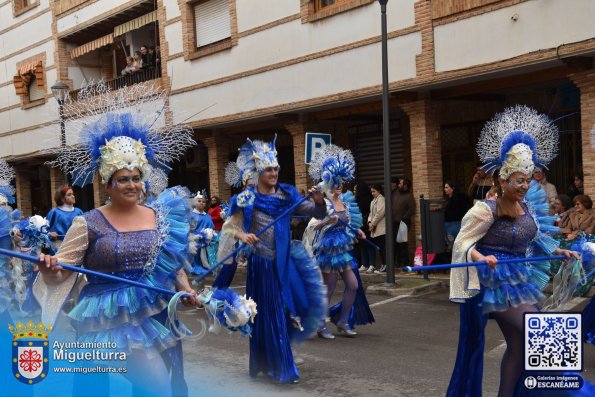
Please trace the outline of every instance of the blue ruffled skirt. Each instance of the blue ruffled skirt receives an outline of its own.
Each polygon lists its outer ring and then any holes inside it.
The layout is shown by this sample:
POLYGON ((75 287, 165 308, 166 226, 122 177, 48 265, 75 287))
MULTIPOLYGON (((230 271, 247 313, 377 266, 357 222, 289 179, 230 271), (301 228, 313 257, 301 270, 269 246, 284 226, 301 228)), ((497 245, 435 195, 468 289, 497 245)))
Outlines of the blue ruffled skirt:
POLYGON ((119 350, 129 351, 134 348, 148 350, 155 349, 160 352, 175 345, 176 341, 169 330, 159 321, 155 317, 167 308, 167 302, 156 293, 143 288, 139 288, 118 283, 108 283, 104 284, 87 284, 81 292, 78 303, 68 315, 76 324, 79 340, 83 342, 115 342, 119 350))
POLYGON ((595 297, 591 297, 589 304, 585 308, 582 313, 583 341, 590 344, 595 345, 595 297))
POLYGON ((314 245, 314 255, 319 266, 322 272, 326 273, 337 272, 341 272, 348 268, 352 268, 356 263, 350 252, 353 248, 354 240, 348 231, 343 227, 332 227, 327 230, 321 240, 314 245))
MULTIPOLYGON (((495 271, 488 266, 477 267, 479 277, 484 293, 482 304, 484 313, 496 311, 504 311, 522 304, 538 304, 544 297, 542 290, 549 280, 549 262, 530 262, 506 264, 499 263, 495 271)), ((526 257, 525 255, 489 249, 477 248, 484 256, 493 255, 500 260, 526 257)))

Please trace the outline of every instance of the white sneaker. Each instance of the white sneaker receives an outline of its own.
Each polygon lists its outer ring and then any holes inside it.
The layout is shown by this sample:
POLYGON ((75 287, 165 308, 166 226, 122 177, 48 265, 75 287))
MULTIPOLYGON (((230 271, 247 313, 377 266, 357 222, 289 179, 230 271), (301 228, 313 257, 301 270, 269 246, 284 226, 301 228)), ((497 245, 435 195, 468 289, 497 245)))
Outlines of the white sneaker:
POLYGON ((375 267, 374 266, 370 266, 367 270, 366 273, 374 273, 375 269, 375 267))
POLYGON ((381 273, 385 273, 386 271, 387 266, 385 265, 383 265, 380 270, 381 273))
POLYGON ((359 267, 358 270, 361 274, 361 272, 365 272, 367 269, 367 267, 363 265, 359 267))

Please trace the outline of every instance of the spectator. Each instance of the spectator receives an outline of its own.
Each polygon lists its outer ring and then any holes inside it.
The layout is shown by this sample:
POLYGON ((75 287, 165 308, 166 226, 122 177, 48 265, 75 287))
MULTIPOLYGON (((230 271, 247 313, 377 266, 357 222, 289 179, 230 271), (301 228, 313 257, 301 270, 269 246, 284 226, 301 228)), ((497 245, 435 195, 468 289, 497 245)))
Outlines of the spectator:
POLYGON ((580 173, 574 176, 572 181, 567 190, 567 194, 572 200, 575 196, 584 194, 583 179, 583 175, 580 173))
POLYGON ((140 48, 141 57, 142 61, 142 68, 145 69, 151 67, 151 61, 148 50, 148 46, 144 45, 143 44, 140 48))
MULTIPOLYGON (((399 229, 399 223, 395 223, 395 209, 398 204, 399 197, 400 193, 398 187, 399 182, 401 178, 397 176, 393 176, 391 179, 391 196, 392 204, 391 208, 392 210, 392 215, 391 219, 393 223, 393 229, 395 238, 397 234, 399 229)), ((393 244, 394 248, 393 252, 396 253, 398 249, 397 244, 395 239, 393 239, 393 244)))
POLYGON ((444 215, 446 238, 447 245, 450 251, 461 227, 461 221, 471 206, 471 203, 468 197, 459 190, 457 183, 451 180, 447 180, 444 185, 444 192, 446 200, 444 209, 445 215, 444 215))
POLYGON ((155 64, 159 69, 161 66, 161 61, 160 46, 156 46, 155 49, 155 64))
POLYGON ((580 231, 588 234, 592 234, 595 226, 595 216, 592 209, 593 202, 589 196, 585 195, 577 195, 573 200, 575 207, 575 211, 570 211, 564 223, 560 225, 562 232, 566 234, 566 240, 575 240, 580 231))
POLYGON ((473 204, 480 200, 484 200, 489 190, 494 186, 492 177, 485 172, 481 166, 478 166, 474 175, 472 181, 467 190, 467 195, 473 200, 473 204))
POLYGON ((135 61, 133 57, 129 56, 127 58, 126 56, 126 61, 127 65, 126 66, 121 72, 122 75, 126 75, 134 73, 137 69, 135 68, 134 61, 135 61))
POLYGON ((134 63, 133 65, 135 69, 135 71, 139 71, 143 66, 143 61, 142 56, 140 51, 136 51, 134 57, 134 63))
POLYGON ((570 211, 575 211, 572 205, 572 201, 570 197, 566 195, 558 195, 554 203, 554 213, 558 218, 556 225, 566 224, 567 222, 566 218, 567 218, 570 211))
MULTIPOLYGON (((397 199, 394 203, 392 210, 392 223, 398 226, 395 230, 395 236, 401 221, 404 222, 409 231, 411 227, 411 219, 415 213, 415 201, 412 192, 412 183, 409 179, 401 178, 398 186, 399 194, 397 199)), ((404 267, 410 265, 410 259, 407 241, 400 243, 396 243, 396 262, 398 267, 404 267)))
MULTIPOLYGON (((354 188, 355 201, 362 212, 362 219, 368 220, 370 209, 373 198, 370 188, 365 182, 359 181, 354 188)), ((370 267, 374 265, 376 252, 370 245, 358 240, 357 246, 359 250, 361 267, 359 269, 360 272, 366 271, 370 267)), ((371 238, 369 226, 367 222, 364 222, 361 228, 367 238, 371 238)))
POLYGON ((211 217, 214 224, 215 225, 214 230, 219 232, 222 228, 223 222, 221 215, 221 205, 220 207, 221 202, 218 196, 212 196, 210 202, 210 207, 208 213, 211 217))
MULTIPOLYGON (((368 218, 368 224, 372 240, 380 249, 380 254, 383 262, 385 257, 385 227, 386 229, 385 220, 385 199, 382 193, 382 187, 378 183, 371 186, 371 194, 373 198, 370 207, 370 212, 368 218)), ((366 273, 373 273, 375 270, 375 259, 368 269, 366 273)), ((380 271, 386 271, 386 265, 384 264, 380 267, 380 271)))
POLYGON ((555 186, 546 180, 545 172, 541 168, 536 166, 533 172, 533 178, 536 182, 540 184, 545 191, 547 195, 547 200, 550 207, 550 215, 552 215, 554 211, 553 208, 554 203, 557 196, 557 191, 555 186))

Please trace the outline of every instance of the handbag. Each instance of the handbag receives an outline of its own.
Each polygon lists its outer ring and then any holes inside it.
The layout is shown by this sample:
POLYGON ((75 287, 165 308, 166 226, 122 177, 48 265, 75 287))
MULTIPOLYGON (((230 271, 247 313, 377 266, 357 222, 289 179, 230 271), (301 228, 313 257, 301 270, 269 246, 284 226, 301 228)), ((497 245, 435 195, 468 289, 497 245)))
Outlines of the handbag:
POLYGON ((408 241, 408 228, 406 224, 405 224, 402 220, 399 225, 398 231, 396 237, 396 242, 399 243, 404 243, 408 241))

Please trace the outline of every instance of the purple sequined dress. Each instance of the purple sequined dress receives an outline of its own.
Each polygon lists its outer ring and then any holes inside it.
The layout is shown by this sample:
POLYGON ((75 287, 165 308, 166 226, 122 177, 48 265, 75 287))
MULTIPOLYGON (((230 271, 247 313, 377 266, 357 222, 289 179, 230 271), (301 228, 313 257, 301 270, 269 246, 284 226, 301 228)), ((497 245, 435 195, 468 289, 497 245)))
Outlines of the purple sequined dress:
MULTIPOLYGON (((167 308, 167 302, 163 296, 149 290, 107 280, 94 276, 88 276, 88 284, 83 288, 78 303, 69 314, 76 324, 80 340, 86 342, 115 342, 120 350, 135 348, 161 351, 176 344, 169 330, 153 317, 167 308)), ((87 223, 89 244, 84 261, 85 267, 91 270, 145 283, 173 289, 175 281, 175 271, 162 269, 155 265, 158 250, 147 248, 152 247, 161 248, 163 243, 158 230, 145 230, 129 232, 118 232, 99 210, 93 210, 83 216, 87 223)))

